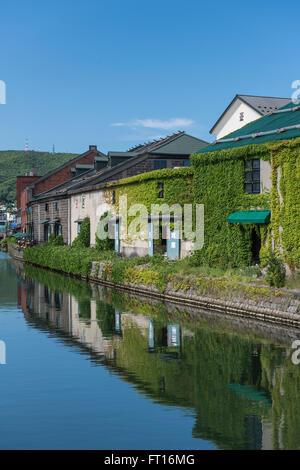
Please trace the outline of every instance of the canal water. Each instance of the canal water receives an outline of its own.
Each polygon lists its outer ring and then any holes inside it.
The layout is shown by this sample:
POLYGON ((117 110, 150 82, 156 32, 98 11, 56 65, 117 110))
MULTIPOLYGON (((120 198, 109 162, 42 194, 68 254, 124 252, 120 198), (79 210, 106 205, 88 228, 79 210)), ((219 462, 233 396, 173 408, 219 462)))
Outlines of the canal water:
POLYGON ((300 336, 300 331, 265 325, 210 312, 192 310, 115 291, 13 261, 5 253, 0 253, 0 366, 0 449, 263 449, 300 449, 300 365, 294 365, 291 360, 291 343, 300 336))

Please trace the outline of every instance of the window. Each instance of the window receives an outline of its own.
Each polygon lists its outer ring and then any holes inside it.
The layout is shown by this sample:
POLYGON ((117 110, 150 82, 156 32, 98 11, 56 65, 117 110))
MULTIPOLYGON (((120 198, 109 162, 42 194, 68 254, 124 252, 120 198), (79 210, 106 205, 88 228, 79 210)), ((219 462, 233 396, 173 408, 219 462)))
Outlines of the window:
POLYGON ((44 289, 44 298, 46 303, 49 303, 50 299, 49 290, 48 286, 45 286, 44 289))
POLYGON ((249 160, 245 162, 245 192, 249 194, 259 194, 260 192, 260 161, 259 159, 255 159, 253 160, 249 160))
POLYGON ((44 224, 44 240, 45 242, 49 241, 51 232, 51 226, 48 224, 44 224))
POLYGON ((82 208, 85 208, 85 196, 82 196, 82 208))
POLYGON ((77 228, 77 232, 79 235, 81 228, 81 222, 78 222, 77 228))
POLYGON ((186 167, 190 167, 191 165, 191 161, 189 159, 185 159, 183 162, 183 166, 186 167))
POLYGON ((57 211, 59 210, 59 202, 56 202, 55 205, 56 212, 57 211))
POLYGON ((54 295, 54 301, 56 309, 60 310, 61 309, 62 301, 62 297, 61 293, 59 293, 55 292, 54 295))
POLYGON ((62 228, 61 224, 55 224, 54 227, 54 236, 56 237, 60 235, 62 235, 62 228))
POLYGON ((45 205, 45 210, 46 212, 49 211, 49 205, 47 202, 45 205))
POLYGON ((112 204, 116 204, 116 194, 114 190, 112 192, 112 204))
POLYGON ((167 168, 167 160, 154 160, 153 163, 153 169, 156 170, 167 168))
POLYGON ((244 121, 244 112, 240 112, 240 121, 244 121))
POLYGON ((164 183, 158 183, 159 192, 158 194, 158 198, 164 198, 164 183))

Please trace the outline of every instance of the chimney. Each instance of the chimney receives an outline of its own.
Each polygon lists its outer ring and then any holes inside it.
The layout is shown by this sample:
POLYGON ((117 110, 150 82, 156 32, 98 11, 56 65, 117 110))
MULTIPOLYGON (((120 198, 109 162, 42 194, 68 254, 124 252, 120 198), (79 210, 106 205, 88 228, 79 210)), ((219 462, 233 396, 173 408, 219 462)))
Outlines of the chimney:
POLYGON ((38 169, 35 167, 33 170, 33 176, 37 176, 38 174, 38 169))
POLYGON ((90 151, 97 151, 97 145, 90 145, 89 148, 90 151))

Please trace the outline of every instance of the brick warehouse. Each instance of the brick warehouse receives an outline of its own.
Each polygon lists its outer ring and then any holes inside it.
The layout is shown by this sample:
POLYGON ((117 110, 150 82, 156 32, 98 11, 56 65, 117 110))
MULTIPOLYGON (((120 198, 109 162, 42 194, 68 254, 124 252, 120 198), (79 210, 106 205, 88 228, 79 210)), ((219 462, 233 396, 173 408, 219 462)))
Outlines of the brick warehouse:
MULTIPOLYGON (((207 145, 204 141, 192 136, 188 135, 183 132, 179 132, 165 138, 135 147, 126 152, 109 152, 107 157, 95 157, 93 169, 68 181, 39 195, 34 195, 27 208, 31 212, 32 232, 35 242, 40 243, 48 240, 51 234, 61 234, 65 243, 71 244, 76 236, 80 223, 80 217, 77 221, 71 220, 70 194, 77 193, 83 206, 82 194, 89 193, 96 185, 125 178, 158 169, 190 166, 189 155, 195 151, 207 145)), ((90 213, 93 232, 97 213, 90 213)))
POLYGON ((93 166, 94 162, 94 158, 98 156, 105 156, 103 153, 99 152, 96 145, 90 145, 88 151, 84 153, 79 155, 73 159, 67 162, 58 168, 49 172, 34 182, 33 189, 33 196, 36 196, 72 178, 72 173, 71 171, 76 165, 81 164, 89 165, 93 166))
POLYGON ((36 168, 33 176, 26 175, 17 177, 17 199, 18 221, 23 231, 25 230, 25 225, 29 225, 26 230, 29 233, 33 233, 33 227, 31 226, 31 215, 27 208, 27 205, 32 198, 45 192, 73 178, 76 172, 76 168, 81 166, 86 172, 93 167, 95 158, 105 158, 104 154, 98 150, 96 145, 90 145, 88 151, 83 153, 72 159, 55 169, 40 177, 37 176, 37 172, 36 168), (27 212, 27 216, 25 217, 26 212, 27 212))

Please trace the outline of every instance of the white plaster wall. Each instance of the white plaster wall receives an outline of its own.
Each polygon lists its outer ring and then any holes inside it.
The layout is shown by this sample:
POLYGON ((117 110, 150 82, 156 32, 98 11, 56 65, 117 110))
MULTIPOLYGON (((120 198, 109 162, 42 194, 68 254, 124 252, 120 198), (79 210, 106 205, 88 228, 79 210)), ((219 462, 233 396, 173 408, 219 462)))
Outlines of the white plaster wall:
POLYGON ((268 191, 272 190, 271 189, 271 166, 269 162, 264 160, 260 160, 260 164, 261 182, 261 192, 268 191))
POLYGON ((134 240, 130 242, 126 242, 121 240, 120 243, 120 253, 127 257, 139 257, 146 256, 148 253, 148 242, 144 240, 134 240))
POLYGON ((71 244, 74 240, 78 234, 77 230, 78 224, 74 222, 79 219, 83 219, 88 216, 90 219, 91 241, 90 239, 91 246, 95 246, 95 236, 100 217, 104 213, 108 210, 111 210, 111 206, 107 204, 104 198, 104 191, 100 190, 97 191, 89 192, 81 194, 71 195, 71 214, 70 221, 71 225, 70 229, 71 235, 71 244), (82 197, 85 196, 85 203, 83 208, 82 206, 82 197))
POLYGON ((219 139, 238 129, 251 122, 261 117, 261 115, 256 111, 248 105, 239 99, 237 99, 225 114, 220 121, 214 130, 214 134, 218 140, 219 139), (244 121, 240 121, 240 113, 244 111, 244 121))

